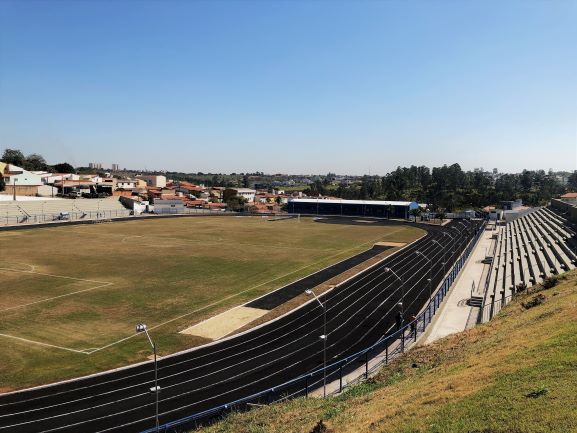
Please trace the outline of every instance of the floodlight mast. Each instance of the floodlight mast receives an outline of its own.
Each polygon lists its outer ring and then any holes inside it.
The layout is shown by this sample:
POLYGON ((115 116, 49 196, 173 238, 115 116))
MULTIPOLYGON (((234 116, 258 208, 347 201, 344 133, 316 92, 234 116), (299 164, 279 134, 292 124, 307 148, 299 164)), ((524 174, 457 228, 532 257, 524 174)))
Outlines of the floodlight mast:
POLYGON ((157 355, 157 350, 156 345, 151 338, 148 332, 147 326, 143 323, 136 324, 136 332, 140 333, 144 332, 146 335, 153 350, 154 358, 154 387, 150 389, 155 395, 155 412, 156 432, 159 432, 159 393, 158 378, 157 355))
POLYGON ((326 315, 327 311, 326 306, 326 297, 325 299, 325 303, 321 302, 312 289, 305 290, 305 294, 309 296, 314 296, 315 300, 319 303, 323 311, 323 333, 320 337, 323 341, 323 397, 326 397, 326 377, 327 355, 327 341, 328 337, 327 332, 327 319, 326 315))
POLYGON ((403 279, 392 269, 388 267, 384 268, 384 273, 390 273, 397 279, 398 279, 401 284, 401 289, 402 293, 401 298, 401 309, 404 302, 405 292, 405 287, 403 279))

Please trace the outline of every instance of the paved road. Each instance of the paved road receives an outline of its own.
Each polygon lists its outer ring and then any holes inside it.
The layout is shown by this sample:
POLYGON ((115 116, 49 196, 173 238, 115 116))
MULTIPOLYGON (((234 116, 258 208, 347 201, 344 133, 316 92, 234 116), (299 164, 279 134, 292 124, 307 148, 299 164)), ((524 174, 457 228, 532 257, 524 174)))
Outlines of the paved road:
MULTIPOLYGON (((260 328, 213 345, 162 359, 159 363, 160 406, 161 424, 276 386, 322 365, 322 308, 315 302, 310 302, 300 309, 260 328)), ((443 275, 443 259, 452 262, 466 245, 476 227, 475 222, 453 222, 447 227, 423 226, 428 231, 428 235, 374 267, 363 272, 326 295, 328 324, 328 359, 333 361, 356 352, 377 341, 393 327, 396 308, 404 293, 406 316, 417 313, 429 298, 429 262, 414 251, 421 250, 432 262, 432 287, 436 287, 443 275), (390 266, 404 281, 404 292, 395 276, 382 270, 390 266)), ((70 382, 8 395, 0 395, 0 432, 138 432, 154 426, 154 400, 148 389, 153 385, 152 363, 138 366, 70 382)))

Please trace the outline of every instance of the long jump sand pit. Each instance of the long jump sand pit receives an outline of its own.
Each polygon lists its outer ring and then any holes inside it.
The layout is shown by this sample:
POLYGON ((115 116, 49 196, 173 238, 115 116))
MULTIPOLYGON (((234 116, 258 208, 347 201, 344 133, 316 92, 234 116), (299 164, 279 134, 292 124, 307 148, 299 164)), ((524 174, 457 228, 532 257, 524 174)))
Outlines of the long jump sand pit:
POLYGON ((377 246, 381 246, 396 247, 402 247, 406 245, 406 243, 400 242, 378 242, 373 245, 377 246))
POLYGON ((232 333, 269 312, 267 310, 241 306, 229 310, 222 313, 181 331, 182 334, 192 335, 215 340, 219 339, 227 335, 232 333))

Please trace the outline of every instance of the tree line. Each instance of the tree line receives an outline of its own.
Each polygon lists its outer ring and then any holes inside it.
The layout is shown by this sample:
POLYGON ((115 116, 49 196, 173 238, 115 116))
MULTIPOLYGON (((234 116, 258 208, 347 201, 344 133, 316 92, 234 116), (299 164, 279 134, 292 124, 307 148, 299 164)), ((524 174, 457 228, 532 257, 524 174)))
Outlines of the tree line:
MULTIPOLYGON (((431 168, 424 166, 399 167, 383 176, 374 176, 366 175, 356 182, 335 184, 336 175, 332 173, 318 178, 303 192, 310 196, 334 196, 345 199, 380 200, 398 200, 415 201, 432 205, 433 209, 451 211, 466 208, 477 208, 507 200, 522 199, 525 204, 532 206, 545 204, 551 197, 564 193, 568 190, 577 191, 577 171, 573 172, 569 177, 567 186, 562 185, 556 178, 554 173, 541 170, 525 170, 521 173, 493 175, 479 170, 463 171, 458 163, 431 168)), ((26 156, 18 149, 5 149, 0 161, 18 166, 31 171, 50 171, 60 173, 77 173, 76 168, 65 162, 49 166, 41 155, 33 153, 26 156)), ((264 172, 223 175, 198 173, 195 175, 171 172, 166 174, 175 180, 185 180, 212 186, 222 186, 226 187, 249 186, 250 177, 264 176, 264 172)), ((0 191, 4 182, 0 175, 0 191)))
POLYGON ((384 176, 363 176, 360 181, 352 184, 340 184, 335 187, 328 177, 314 182, 304 193, 313 196, 322 195, 334 196, 344 199, 379 200, 398 200, 415 201, 432 205, 433 209, 451 211, 467 208, 477 208, 507 200, 522 199, 525 204, 532 206, 545 204, 552 197, 563 193, 567 190, 577 190, 577 171, 570 174, 568 186, 562 185, 552 172, 547 173, 543 170, 526 170, 517 174, 502 174, 495 176, 491 173, 476 170, 472 171, 463 171, 458 163, 432 168, 421 166, 400 167, 384 176))
POLYGON ((48 165, 43 156, 35 153, 25 156, 21 150, 7 148, 4 151, 0 160, 5 163, 17 166, 29 171, 45 171, 63 173, 77 173, 73 166, 66 162, 53 165, 48 165))

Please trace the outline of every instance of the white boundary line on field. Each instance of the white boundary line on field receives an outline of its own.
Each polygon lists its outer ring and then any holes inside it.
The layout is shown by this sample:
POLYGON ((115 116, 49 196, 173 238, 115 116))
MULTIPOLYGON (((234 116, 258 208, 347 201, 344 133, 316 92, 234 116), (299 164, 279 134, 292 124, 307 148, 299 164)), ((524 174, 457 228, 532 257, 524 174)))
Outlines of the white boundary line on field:
POLYGON ((87 352, 80 350, 73 349, 55 345, 50 344, 36 341, 28 339, 7 334, 1 333, 0 332, 0 336, 12 339, 15 339, 23 342, 30 343, 47 347, 60 349, 63 350, 81 354, 85 355, 89 354, 87 352))
POLYGON ((0 267, 0 271, 6 271, 23 273, 35 275, 47 276, 55 278, 59 278, 92 283, 98 283, 98 285, 91 287, 47 298, 42 299, 28 303, 6 308, 0 309, 1 312, 17 309, 36 304, 46 302, 64 297, 70 296, 76 294, 94 290, 100 288, 109 286, 115 283, 111 282, 106 282, 102 281, 78 278, 74 277, 51 274, 32 271, 20 270, 8 268, 0 267))
MULTIPOLYGON (((6 271, 46 276, 85 282, 98 283, 98 285, 84 289, 55 296, 11 307, 0 309, 0 313, 27 307, 28 306, 37 304, 89 291, 95 290, 115 284, 111 282, 105 282, 96 280, 92 280, 73 277, 36 272, 32 270, 30 271, 14 269, 10 268, 0 267, 0 271, 6 271)), ((86 354, 90 353, 85 350, 79 350, 51 344, 15 336, 8 334, 0 333, 0 336, 47 347, 64 350, 76 353, 86 354)), ((35 265, 25 264, 33 269, 35 269, 35 265)), ((21 265, 26 263, 17 263, 21 265)))

